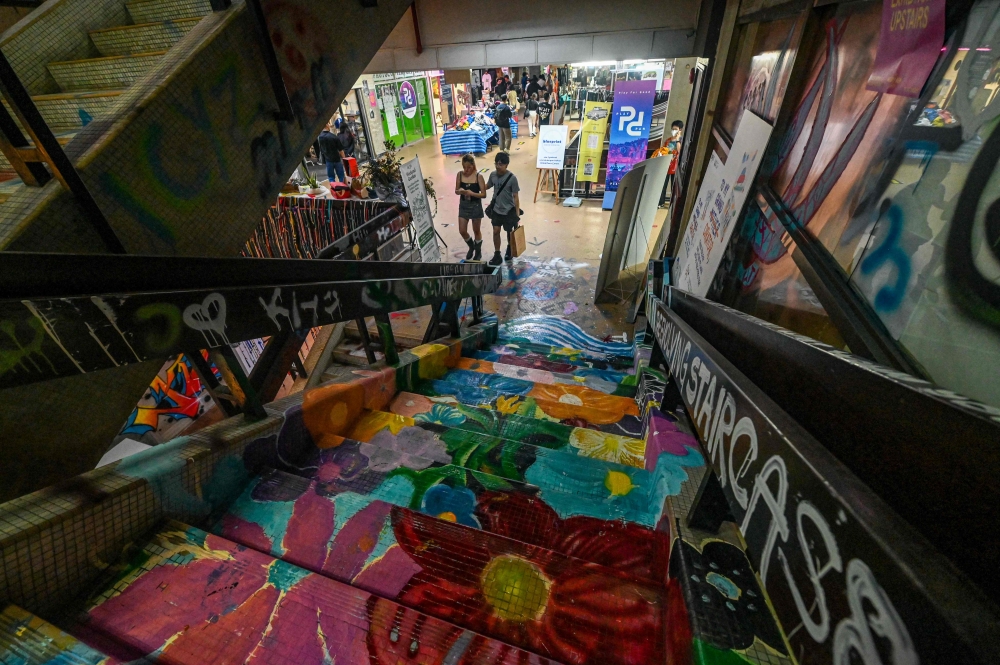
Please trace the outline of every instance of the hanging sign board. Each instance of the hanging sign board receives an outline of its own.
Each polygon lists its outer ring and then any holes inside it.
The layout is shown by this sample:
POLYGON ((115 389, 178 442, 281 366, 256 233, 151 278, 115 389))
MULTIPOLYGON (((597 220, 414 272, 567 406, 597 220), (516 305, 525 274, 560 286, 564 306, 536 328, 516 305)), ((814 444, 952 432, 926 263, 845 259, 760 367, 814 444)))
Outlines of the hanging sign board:
POLYGON ((615 85, 606 181, 606 191, 602 207, 607 210, 613 208, 615 196, 620 180, 637 164, 645 160, 651 123, 653 104, 657 86, 656 80, 639 80, 635 81, 617 81, 615 85))
POLYGON ((437 262, 441 259, 430 208, 428 201, 418 157, 410 161, 400 165, 400 170, 406 196, 413 218, 421 260, 425 262, 437 262))
POLYGON ((714 154, 704 177, 675 262, 675 282, 678 287, 702 297, 706 295, 735 228, 735 219, 742 209, 757 171, 772 130, 772 126, 746 109, 743 114, 725 165, 714 154))
POLYGON ((945 23, 945 0, 884 0, 880 37, 874 66, 867 85, 867 90, 916 98, 920 96, 921 91, 942 49, 945 23))
POLYGON ((578 182, 598 182, 599 172, 608 122, 611 112, 612 104, 608 102, 587 101, 584 110, 576 178, 578 182))
POLYGON ((564 164, 565 149, 568 131, 568 125, 542 125, 539 129, 539 135, 538 154, 536 160, 536 169, 562 169, 564 164))

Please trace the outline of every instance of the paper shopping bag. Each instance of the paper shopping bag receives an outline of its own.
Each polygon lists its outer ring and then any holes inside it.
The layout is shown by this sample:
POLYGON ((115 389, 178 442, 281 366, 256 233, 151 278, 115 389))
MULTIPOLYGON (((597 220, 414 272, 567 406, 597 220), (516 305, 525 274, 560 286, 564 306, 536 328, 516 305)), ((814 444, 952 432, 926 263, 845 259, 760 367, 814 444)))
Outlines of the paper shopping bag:
POLYGON ((524 230, 524 226, 518 226, 512 233, 511 238, 512 256, 517 257, 523 254, 526 250, 526 244, 524 230))

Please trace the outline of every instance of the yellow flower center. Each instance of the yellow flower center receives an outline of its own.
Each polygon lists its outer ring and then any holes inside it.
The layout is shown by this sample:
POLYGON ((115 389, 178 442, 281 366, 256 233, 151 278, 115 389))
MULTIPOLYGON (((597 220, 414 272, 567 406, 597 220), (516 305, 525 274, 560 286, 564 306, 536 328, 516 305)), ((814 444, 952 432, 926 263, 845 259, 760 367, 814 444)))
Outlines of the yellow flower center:
POLYGON ((613 496, 627 496, 636 486, 632 484, 631 478, 627 474, 616 471, 608 471, 605 480, 605 486, 613 496))
POLYGON ((500 555, 491 560, 482 573, 481 580, 482 591, 488 603, 499 618, 506 620, 520 622, 539 619, 544 612, 547 604, 551 582, 538 566, 519 557, 511 555, 500 555))

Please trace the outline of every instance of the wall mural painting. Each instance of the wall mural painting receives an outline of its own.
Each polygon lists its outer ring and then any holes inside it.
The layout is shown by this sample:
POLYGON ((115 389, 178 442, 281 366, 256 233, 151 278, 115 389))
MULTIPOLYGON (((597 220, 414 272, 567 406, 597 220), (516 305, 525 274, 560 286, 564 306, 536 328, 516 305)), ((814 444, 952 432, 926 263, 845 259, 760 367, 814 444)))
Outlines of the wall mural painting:
MULTIPOLYGON (((153 443, 162 443, 175 437, 192 422, 216 406, 187 356, 182 354, 164 365, 129 416, 118 436, 153 443)), ((222 381, 221 373, 208 359, 207 351, 202 350, 202 356, 209 362, 216 379, 222 381)))

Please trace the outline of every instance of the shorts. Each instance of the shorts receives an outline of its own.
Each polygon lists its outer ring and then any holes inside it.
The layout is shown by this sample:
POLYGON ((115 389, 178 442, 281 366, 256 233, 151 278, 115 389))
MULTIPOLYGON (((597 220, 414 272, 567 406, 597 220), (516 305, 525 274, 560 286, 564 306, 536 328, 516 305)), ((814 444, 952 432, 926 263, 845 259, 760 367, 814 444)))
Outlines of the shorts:
POLYGON ((516 209, 512 208, 511 210, 503 214, 494 213, 493 219, 491 217, 491 222, 494 227, 501 227, 508 233, 512 232, 518 225, 519 219, 516 209))

